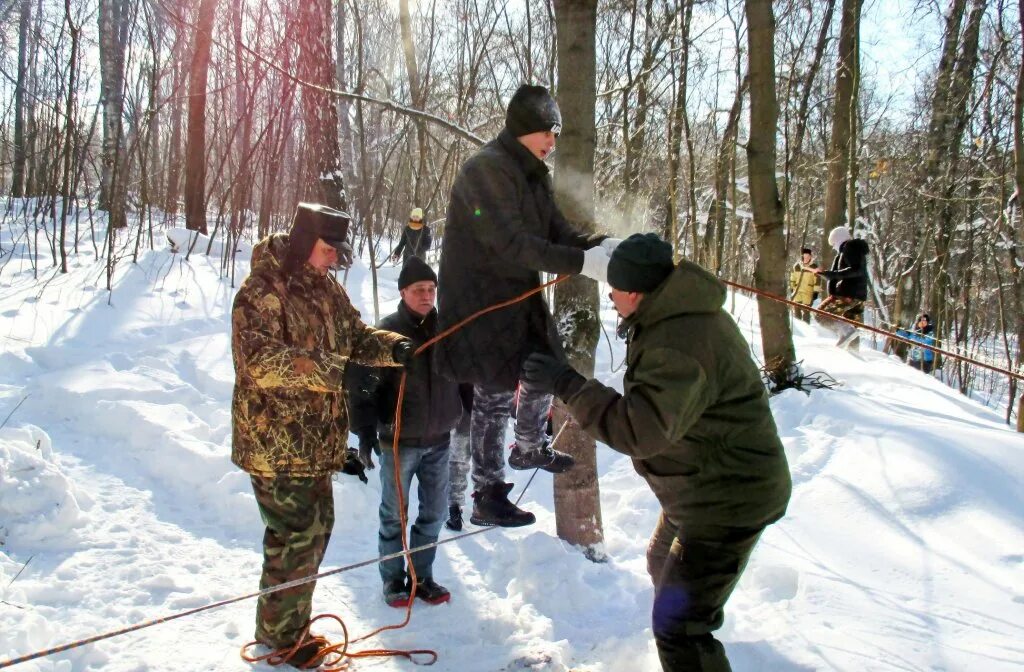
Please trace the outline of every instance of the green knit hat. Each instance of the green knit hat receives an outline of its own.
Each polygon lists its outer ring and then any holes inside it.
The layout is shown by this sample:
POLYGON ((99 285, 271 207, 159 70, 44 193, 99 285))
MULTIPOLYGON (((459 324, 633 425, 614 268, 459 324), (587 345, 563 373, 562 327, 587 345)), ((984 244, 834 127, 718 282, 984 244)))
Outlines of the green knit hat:
POLYGON ((658 287, 674 269, 672 246, 654 233, 638 233, 628 237, 614 249, 609 262, 607 272, 607 281, 613 288, 623 291, 649 293, 658 287))

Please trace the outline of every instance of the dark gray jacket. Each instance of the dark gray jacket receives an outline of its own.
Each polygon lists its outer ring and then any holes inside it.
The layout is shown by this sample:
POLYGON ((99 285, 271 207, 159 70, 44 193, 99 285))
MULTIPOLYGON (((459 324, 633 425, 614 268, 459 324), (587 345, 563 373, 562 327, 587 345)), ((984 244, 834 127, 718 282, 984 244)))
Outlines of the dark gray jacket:
MULTIPOLYGON (((458 384, 436 374, 428 352, 416 357, 408 371, 402 414, 402 425, 399 446, 414 447, 435 445, 445 441, 463 413, 458 384)), ((352 431, 360 437, 377 432, 382 444, 389 446, 394 436, 394 420, 401 369, 374 368, 351 364, 346 369, 346 388, 348 392, 352 431)), ((380 321, 379 328, 407 336, 417 348, 436 334, 437 310, 420 319, 400 301, 398 310, 380 321)))
POLYGON ((826 279, 828 295, 862 300, 866 300, 868 295, 867 289, 868 277, 867 268, 869 249, 867 242, 861 239, 850 239, 840 245, 839 251, 833 262, 830 270, 821 272, 820 276, 826 279))
MULTIPOLYGON (((606 236, 581 234, 568 223, 555 204, 547 166, 533 155, 506 129, 494 140, 486 144, 464 164, 453 186, 441 249, 438 298, 440 329, 445 329, 481 309, 515 297, 540 285, 540 271, 559 274, 577 274, 583 266, 583 251, 598 244, 606 236)), ((561 347, 546 303, 539 293, 520 303, 483 315, 434 347, 437 370, 455 381, 511 390, 516 386, 524 358, 532 351, 561 352, 561 347)))

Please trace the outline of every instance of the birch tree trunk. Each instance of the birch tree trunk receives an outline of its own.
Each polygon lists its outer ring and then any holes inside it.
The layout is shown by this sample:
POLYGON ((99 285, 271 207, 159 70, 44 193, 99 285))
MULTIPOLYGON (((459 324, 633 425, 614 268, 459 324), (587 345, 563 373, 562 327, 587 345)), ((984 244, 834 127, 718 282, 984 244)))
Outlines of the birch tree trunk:
POLYGON ((18 68, 15 95, 13 153, 11 196, 17 198, 25 196, 26 142, 26 88, 28 76, 27 59, 31 16, 32 0, 22 0, 20 4, 18 39, 18 68))
POLYGON ((110 228, 121 228, 125 226, 126 191, 124 185, 127 164, 123 138, 123 123, 125 70, 125 56, 129 17, 129 0, 100 0, 98 12, 101 104, 103 112, 102 128, 103 132, 99 208, 108 211, 110 228))

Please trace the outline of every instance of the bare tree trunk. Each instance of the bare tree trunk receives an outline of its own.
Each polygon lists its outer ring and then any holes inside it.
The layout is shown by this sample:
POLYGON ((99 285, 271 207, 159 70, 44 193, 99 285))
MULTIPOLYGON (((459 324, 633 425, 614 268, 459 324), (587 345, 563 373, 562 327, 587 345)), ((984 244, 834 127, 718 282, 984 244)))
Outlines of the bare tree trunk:
POLYGON ((129 18, 129 0, 100 0, 98 13, 101 84, 101 95, 103 114, 103 142, 99 207, 108 211, 110 228, 123 228, 126 224, 126 191, 124 186, 127 163, 123 139, 123 121, 126 47, 129 18))
POLYGON ((826 232, 845 223, 851 152, 853 144, 853 124, 856 116, 858 67, 859 55, 857 51, 861 4, 860 0, 843 0, 838 62, 836 72, 835 102, 833 111, 830 149, 826 159, 828 173, 826 187, 824 215, 824 228, 826 232))
MULTIPOLYGON (((776 133, 778 112, 776 95, 774 46, 775 24, 771 0, 747 0, 745 5, 748 29, 748 59, 751 105, 750 122, 751 126, 747 150, 750 193, 757 241, 758 257, 754 274, 755 288, 779 296, 785 296, 786 251, 783 230, 783 215, 776 179, 776 133)), ((786 305, 760 296, 758 302, 765 365, 776 387, 783 385, 795 357, 788 311, 786 305)))
POLYGON ((26 87, 28 75, 27 61, 32 2, 31 0, 21 0, 18 39, 18 68, 15 92, 14 112, 15 116, 14 124, 12 182, 10 193, 14 198, 25 196, 26 142, 25 131, 27 111, 26 106, 26 87))
POLYGON ((683 134, 689 139, 689 130, 687 106, 687 95, 690 42, 690 27, 692 22, 693 0, 682 0, 686 8, 677 7, 677 11, 682 15, 679 32, 674 38, 673 52, 678 51, 677 80, 669 126, 669 140, 668 144, 669 158, 668 164, 669 174, 668 178, 669 190, 667 221, 665 236, 672 244, 674 259, 680 258, 680 236, 678 225, 680 216, 679 201, 679 186, 680 160, 683 134))
POLYGON ((189 83, 188 123, 185 156, 185 189, 184 193, 186 228, 206 235, 208 231, 206 217, 206 92, 212 44, 212 33, 217 0, 200 0, 194 48, 191 61, 189 83))
MULTIPOLYGON (((399 5, 400 26, 407 73, 410 90, 410 98, 412 107, 416 109, 424 109, 425 97, 422 87, 422 82, 416 60, 415 43, 412 27, 412 21, 409 8, 409 0, 400 0, 399 5)), ((418 158, 417 168, 414 174, 413 185, 413 205, 420 206, 423 195, 423 184, 426 179, 427 165, 427 140, 425 122, 416 119, 418 158)))
MULTIPOLYGON (((324 91, 305 86, 302 92, 302 101, 307 141, 307 175, 312 178, 307 187, 307 192, 329 207, 341 210, 347 210, 347 199, 340 162, 337 107, 324 91)), ((293 34, 298 35, 299 55, 297 66, 299 80, 330 89, 334 82, 334 67, 331 43, 331 0, 307 0, 298 4, 293 34)))
POLYGON ((722 269, 725 232, 725 224, 728 207, 731 170, 736 149, 736 144, 743 101, 750 79, 744 78, 736 91, 734 101, 730 109, 727 122, 717 154, 714 176, 714 197, 709 206, 707 223, 704 239, 704 249, 701 257, 702 261, 714 271, 719 273, 722 269))
MULTIPOLYGON (((596 0, 555 0, 559 81, 558 98, 564 122, 559 142, 558 169, 555 173, 555 185, 560 207, 568 219, 594 231, 594 154, 596 143, 595 111, 596 103, 596 0)), ((595 547, 604 540, 596 462, 596 442, 579 428, 561 404, 556 404, 556 432, 568 421, 558 447, 576 458, 576 468, 553 477, 557 536, 582 548, 593 559, 595 547)), ((596 282, 577 276, 555 287, 556 323, 563 326, 563 337, 571 364, 585 376, 593 376, 594 355, 600 333, 599 306, 596 282)))
MULTIPOLYGON (((1017 304, 1015 314, 1017 337, 1017 349, 1015 364, 1019 371, 1024 357, 1024 272, 1019 261, 1024 251, 1017 246, 1024 242, 1024 178, 1024 58, 1018 67, 1018 78, 1015 91, 1013 110, 1014 173, 1016 199, 1015 218, 1011 225, 1011 239, 1017 243, 1008 250, 1008 265, 1016 291, 1015 295, 1017 304)), ((1017 431, 1024 433, 1024 391, 1020 391, 1017 410, 1017 431)), ((1024 2, 1018 4, 1020 29, 1024 32, 1024 2)), ((1019 383, 1010 389, 1020 388, 1019 383)))

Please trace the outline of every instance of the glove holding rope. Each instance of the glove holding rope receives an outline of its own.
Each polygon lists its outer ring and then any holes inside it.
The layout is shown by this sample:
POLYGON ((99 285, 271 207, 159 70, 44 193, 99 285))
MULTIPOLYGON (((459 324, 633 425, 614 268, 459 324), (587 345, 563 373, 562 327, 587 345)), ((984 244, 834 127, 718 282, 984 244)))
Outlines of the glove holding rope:
POLYGON ((365 469, 357 450, 353 448, 348 448, 346 452, 346 457, 344 465, 341 471, 346 474, 358 477, 364 484, 368 483, 368 479, 365 473, 365 469))

